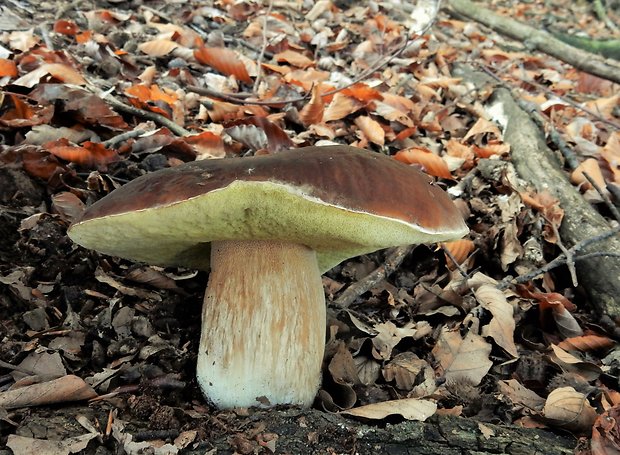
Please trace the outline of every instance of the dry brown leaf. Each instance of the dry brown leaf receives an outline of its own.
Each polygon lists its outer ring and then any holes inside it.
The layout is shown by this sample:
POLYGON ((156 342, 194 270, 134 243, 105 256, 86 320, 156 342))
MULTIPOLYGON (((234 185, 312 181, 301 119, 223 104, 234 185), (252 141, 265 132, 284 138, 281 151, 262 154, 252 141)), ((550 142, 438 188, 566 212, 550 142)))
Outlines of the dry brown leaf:
POLYGON ((600 152, 600 156, 604 161, 612 177, 613 182, 620 183, 620 132, 616 131, 610 135, 606 145, 600 152))
POLYGON ((370 103, 370 107, 372 111, 378 115, 389 121, 392 121, 400 123, 405 126, 410 127, 414 127, 414 123, 407 113, 402 110, 391 105, 386 102, 377 100, 370 103))
POLYGON ((4 58, 0 58, 0 77, 6 77, 13 78, 18 76, 18 70, 16 64, 13 60, 11 60, 4 58))
POLYGON ((169 54, 175 49, 179 47, 179 43, 168 39, 161 38, 150 41, 145 42, 138 45, 138 50, 150 56, 155 57, 161 57, 165 56, 169 54))
POLYGON ((409 420, 424 421, 435 413, 437 409, 437 405, 432 401, 413 398, 408 398, 404 399, 386 401, 363 406, 340 412, 341 414, 368 419, 377 420, 383 419, 391 415, 400 415, 409 420))
POLYGON ((350 352, 347 348, 344 342, 340 342, 337 350, 329 364, 328 369, 333 379, 336 383, 353 385, 361 383, 357 372, 357 368, 350 352))
POLYGON ((503 143, 499 143, 495 144, 488 144, 484 146, 479 146, 474 144, 472 147, 474 152, 477 157, 482 158, 489 158, 494 156, 498 156, 507 155, 510 151, 510 145, 503 143))
POLYGON ((354 122, 367 138, 372 142, 378 145, 384 145, 385 141, 385 131, 378 122, 367 116, 358 116, 354 122))
POLYGON ((197 159, 220 158, 224 158, 226 153, 224 143, 221 135, 208 131, 204 131, 201 133, 184 136, 182 140, 193 147, 196 154, 197 159))
POLYGON ((589 102, 585 103, 587 109, 593 111, 602 116, 607 118, 611 117, 614 109, 619 105, 620 95, 617 93, 609 97, 600 98, 589 102))
POLYGON ((7 447, 11 449, 14 455, 66 455, 79 453, 87 447, 89 441, 99 436, 99 433, 89 433, 81 436, 66 438, 61 441, 53 440, 36 439, 17 435, 9 435, 7 441, 7 447))
POLYGON ((194 56, 198 62, 210 66, 222 74, 229 76, 233 76, 238 80, 247 83, 252 83, 252 80, 248 72, 246 67, 238 56, 235 51, 226 48, 216 47, 209 47, 203 46, 194 50, 194 56))
POLYGON ((59 158, 87 167, 100 166, 105 165, 120 159, 116 151, 107 148, 101 143, 96 143, 89 141, 84 142, 81 146, 69 143, 69 141, 63 138, 56 141, 49 142, 42 145, 43 148, 59 158))
POLYGON ((311 99, 309 101, 301 110, 299 114, 300 119, 305 126, 321 123, 323 119, 324 109, 324 101, 322 95, 322 87, 320 83, 313 87, 311 99))
POLYGON ((75 36, 80 31, 78 26, 74 22, 67 20, 62 19, 54 22, 54 32, 69 36, 75 36))
POLYGON ((454 380, 465 379, 474 385, 478 385, 494 363, 489 358, 492 347, 480 336, 470 332, 462 340, 458 330, 451 330, 445 327, 441 331, 440 336, 432 352, 435 358, 440 364, 443 374, 446 380, 454 380))
POLYGON ((372 340, 375 349, 372 354, 376 354, 376 358, 386 360, 391 358, 393 348, 404 338, 409 337, 415 337, 416 331, 415 324, 411 323, 406 324, 404 327, 400 328, 390 321, 386 321, 386 322, 375 325, 374 330, 378 333, 372 340))
POLYGON ((289 49, 274 55, 274 59, 278 62, 286 62, 294 66, 301 68, 306 68, 314 64, 313 60, 298 52, 289 49))
POLYGON ((551 346, 555 355, 550 357, 550 360, 561 368, 564 372, 573 373, 584 378, 588 381, 596 380, 601 374, 602 372, 600 367, 592 363, 584 361, 580 359, 556 345, 552 344, 551 346))
POLYGON ((606 191, 606 183, 597 159, 589 158, 580 163, 579 165, 571 174, 570 179, 573 184, 581 187, 581 189, 586 190, 593 187, 583 173, 587 174, 598 186, 601 190, 606 191))
POLYGON ((434 371, 426 361, 417 357, 414 353, 409 352, 405 352, 395 356, 383 369, 383 375, 386 381, 395 381, 396 387, 401 390, 413 392, 407 395, 413 398, 422 398, 431 395, 437 388, 434 371))
POLYGON ((510 265, 523 255, 524 250, 518 238, 519 230, 517 226, 516 219, 513 219, 505 223, 501 234, 500 257, 501 266, 503 271, 507 271, 510 265))
POLYGON ((397 160, 407 164, 416 164, 421 165, 428 174, 438 177, 448 179, 453 179, 446 162, 440 157, 427 149, 419 147, 413 147, 398 152, 393 156, 397 160))
POLYGON ((541 411, 545 403, 545 399, 529 389, 525 387, 516 380, 512 379, 506 381, 502 380, 498 381, 498 389, 502 394, 506 396, 515 404, 523 405, 532 410, 537 411, 541 411))
POLYGON ((339 92, 335 94, 324 112, 323 119, 324 122, 339 120, 359 110, 363 105, 361 102, 351 97, 345 95, 339 92))
POLYGON ((290 149, 295 147, 295 145, 286 132, 276 124, 265 117, 259 116, 251 116, 225 123, 225 132, 234 139, 254 150, 258 150, 265 149, 272 153, 290 149))
POLYGON ((514 342, 514 333, 516 325, 513 314, 514 312, 513 307, 507 300, 503 292, 495 287, 490 285, 482 285, 474 291, 475 298, 483 308, 490 312, 493 316, 489 324, 484 326, 482 330, 482 335, 486 337, 490 337, 509 354, 514 357, 518 357, 518 353, 517 348, 514 342))
POLYGON ((58 193, 52 196, 52 213, 58 214, 65 222, 71 223, 78 220, 82 215, 85 209, 85 205, 77 196, 70 192, 64 191, 65 192, 58 193))
POLYGON ((615 343, 612 339, 603 336, 590 334, 591 335, 586 335, 568 338, 559 343, 558 342, 558 347, 568 351, 571 350, 578 350, 584 352, 588 352, 600 350, 605 350, 611 348, 615 343))
POLYGON ((475 248, 474 242, 468 239, 461 239, 454 241, 441 243, 442 248, 448 251, 452 257, 449 257, 446 253, 446 259, 447 265, 450 270, 454 270, 457 268, 453 262, 453 258, 459 266, 466 260, 475 248))
POLYGON ((373 100, 379 100, 383 99, 382 94, 377 90, 368 86, 367 84, 359 82, 341 91, 342 94, 354 98, 359 101, 367 103, 373 100))
POLYGON ((592 455, 616 455, 620 453, 620 406, 614 406, 598 416, 593 426, 592 431, 591 447, 592 455))
POLYGON ((25 386, 0 393, 0 406, 7 409, 45 405, 55 403, 86 400, 96 397, 97 393, 79 377, 72 375, 68 375, 47 382, 34 384, 25 386))
POLYGON ((502 135, 500 131, 498 126, 494 123, 490 121, 483 118, 479 118, 476 123, 472 126, 465 136, 462 141, 465 142, 470 138, 479 135, 490 134, 494 135, 496 139, 501 139, 502 135))
POLYGON ((75 85, 82 85, 87 84, 85 80, 77 70, 68 65, 60 63, 44 63, 36 69, 28 73, 16 80, 12 82, 12 84, 31 88, 40 83, 43 78, 50 76, 59 81, 75 85))
MULTIPOLYGON (((523 203, 540 211, 547 222, 559 229, 564 215, 564 210, 561 208, 559 200, 545 190, 539 193, 533 193, 521 192, 519 193, 523 201, 523 203)), ((555 232, 549 224, 545 224, 543 236, 549 243, 557 243, 557 237, 555 232)))
POLYGON ((596 410, 589 403, 585 395, 577 391, 572 387, 562 387, 551 392, 547 398, 543 410, 543 415, 550 424, 559 427, 569 429, 573 431, 587 432, 592 428, 597 416, 596 410))
POLYGON ((371 358, 364 356, 357 356, 353 359, 357 369, 357 374, 361 383, 365 385, 370 385, 376 382, 380 375, 381 369, 381 364, 375 360, 371 358))

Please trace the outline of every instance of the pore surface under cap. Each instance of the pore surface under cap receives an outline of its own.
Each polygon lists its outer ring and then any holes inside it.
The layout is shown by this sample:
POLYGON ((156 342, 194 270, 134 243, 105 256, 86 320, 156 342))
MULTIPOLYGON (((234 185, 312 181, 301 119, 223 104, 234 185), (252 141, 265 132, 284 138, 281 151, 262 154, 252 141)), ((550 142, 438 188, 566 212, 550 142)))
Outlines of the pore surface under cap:
POLYGON ((347 258, 390 246, 414 243, 428 243, 461 237, 468 231, 461 216, 448 196, 425 175, 386 156, 346 146, 298 148, 273 155, 193 162, 145 175, 116 190, 89 208, 81 221, 71 227, 70 237, 82 245, 108 254, 156 264, 205 268, 209 241, 220 240, 278 239, 304 244, 316 250, 322 272, 347 258))

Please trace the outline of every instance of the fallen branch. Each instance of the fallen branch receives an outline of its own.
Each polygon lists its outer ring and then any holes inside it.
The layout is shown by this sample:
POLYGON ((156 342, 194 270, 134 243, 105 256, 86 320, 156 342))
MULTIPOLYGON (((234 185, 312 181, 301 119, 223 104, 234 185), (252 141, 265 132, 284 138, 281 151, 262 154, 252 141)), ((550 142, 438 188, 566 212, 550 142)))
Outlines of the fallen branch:
MULTIPOLYGON (((579 245, 578 250, 584 254, 606 252, 605 256, 589 256, 577 262, 577 273, 580 283, 588 293, 592 303, 597 312, 608 315, 613 319, 620 319, 620 260, 616 259, 620 251, 620 238, 616 229, 611 230, 608 222, 596 209, 589 204, 569 181, 553 151, 548 148, 541 132, 527 113, 520 108, 507 88, 496 88, 490 99, 488 107, 497 114, 497 120, 504 128, 504 140, 510 144, 512 161, 521 178, 527 181, 539 191, 548 191, 559 200, 565 214, 560 230, 563 240, 570 248, 579 245)), ((464 65, 460 65, 455 68, 454 74, 468 80, 481 90, 494 82, 488 75, 464 65)))
POLYGON ((464 17, 482 24, 497 32, 522 42, 531 50, 538 50, 567 63, 582 71, 616 82, 620 84, 620 65, 606 61, 598 56, 571 46, 555 38, 547 32, 534 28, 509 18, 496 15, 491 11, 467 0, 448 0, 450 14, 460 17, 464 17))

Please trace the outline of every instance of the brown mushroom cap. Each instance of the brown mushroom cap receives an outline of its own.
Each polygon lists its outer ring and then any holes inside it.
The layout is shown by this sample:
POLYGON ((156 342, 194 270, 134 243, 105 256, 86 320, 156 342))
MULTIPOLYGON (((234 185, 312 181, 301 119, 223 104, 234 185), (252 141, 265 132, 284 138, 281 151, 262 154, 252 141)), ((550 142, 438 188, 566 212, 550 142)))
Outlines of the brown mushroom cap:
POLYGON ((446 193, 436 186, 428 176, 387 156, 347 146, 328 146, 303 148, 264 156, 198 161, 144 175, 108 195, 90 207, 81 220, 70 227, 69 236, 79 244, 112 255, 159 265, 174 265, 205 269, 208 265, 209 242, 219 240, 238 240, 275 239, 303 244, 317 251, 321 271, 327 270, 347 258, 397 245, 443 241, 463 237, 468 231, 461 215, 446 193))

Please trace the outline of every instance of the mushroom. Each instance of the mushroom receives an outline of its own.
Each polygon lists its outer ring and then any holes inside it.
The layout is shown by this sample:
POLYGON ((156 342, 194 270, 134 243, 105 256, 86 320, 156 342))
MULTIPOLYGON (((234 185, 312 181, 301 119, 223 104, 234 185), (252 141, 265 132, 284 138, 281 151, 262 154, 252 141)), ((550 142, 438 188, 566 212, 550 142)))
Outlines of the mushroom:
POLYGON ((325 303, 321 274, 348 258, 393 246, 444 241, 463 237, 468 231, 461 215, 448 196, 424 174, 389 157, 346 146, 305 147, 271 155, 192 162, 144 175, 117 189, 88 208, 80 221, 70 226, 69 235, 74 242, 103 253, 152 264, 210 270, 202 314, 202 330, 197 361, 197 380, 206 398, 219 408, 285 404, 310 406, 319 387, 325 339, 325 303))

